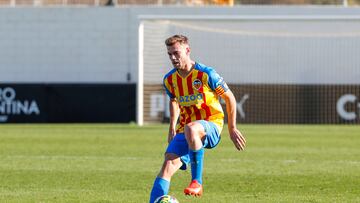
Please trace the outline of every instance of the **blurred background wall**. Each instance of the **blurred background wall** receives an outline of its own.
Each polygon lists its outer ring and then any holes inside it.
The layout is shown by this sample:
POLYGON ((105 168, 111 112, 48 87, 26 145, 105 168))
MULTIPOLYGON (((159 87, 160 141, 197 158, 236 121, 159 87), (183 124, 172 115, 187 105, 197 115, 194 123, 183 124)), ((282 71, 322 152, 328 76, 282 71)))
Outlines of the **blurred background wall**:
MULTIPOLYGON (((333 33, 335 29, 331 23, 331 15, 341 18, 343 32, 332 38, 333 42, 341 40, 346 44, 352 41, 355 45, 359 43, 359 17, 360 9, 354 6, 358 1, 275 1, 161 1, 100 1, 40 0, 28 1, 0 0, 0 122, 128 122, 136 120, 136 87, 138 80, 139 41, 138 36, 139 23, 151 20, 151 16, 168 16, 163 19, 182 16, 194 18, 192 22, 181 20, 177 21, 194 27, 204 25, 197 17, 206 21, 206 16, 226 17, 230 27, 221 27, 220 30, 238 30, 244 27, 231 27, 239 19, 231 20, 231 15, 235 18, 242 16, 251 19, 262 18, 263 26, 269 26, 267 18, 289 18, 300 16, 307 18, 314 18, 320 27, 314 28, 316 33, 333 33), (330 16, 322 28, 317 21, 330 16), (267 4, 284 4, 289 6, 276 6, 267 4), (343 33, 349 33, 344 42, 343 33)), ((345 54, 351 56, 351 64, 345 67, 346 75, 340 71, 345 69, 339 66, 338 72, 346 78, 339 77, 339 84, 354 85, 349 92, 357 98, 343 108, 348 112, 355 112, 355 117, 350 122, 359 122, 359 114, 357 105, 359 86, 354 80, 359 74, 358 64, 359 46, 355 46, 345 54)), ((151 32, 145 39, 147 50, 144 54, 151 59, 161 58, 161 62, 148 60, 144 64, 151 70, 155 67, 159 67, 158 74, 147 79, 158 78, 161 86, 161 76, 168 66, 163 44, 164 36, 158 34, 156 40, 151 42, 151 32), (147 54, 149 50, 154 56, 147 54)), ((203 62, 228 64, 229 60, 223 57, 214 60, 212 55, 200 49, 206 45, 206 40, 201 43, 197 36, 193 42, 199 42, 194 48, 194 56, 203 62)), ((236 74, 241 74, 236 68, 228 69, 229 65, 223 66, 217 64, 219 70, 236 90, 236 74)), ((329 122, 328 120, 286 119, 274 119, 274 122, 329 122)), ((164 108, 153 118, 148 117, 149 122, 163 121, 166 113, 164 108)), ((348 122, 350 121, 338 116, 335 109, 331 122, 348 122)), ((246 122, 268 122, 261 114, 254 118, 246 122)), ((166 28, 168 32, 158 31, 167 34, 181 31, 181 25, 177 28, 166 28)), ((149 115, 152 107, 150 96, 144 103, 149 115)), ((311 72, 304 80, 313 85, 317 78, 311 79, 311 72)), ((233 49, 244 53, 242 42, 233 49)), ((271 26, 262 32, 273 32, 276 27, 271 26)), ((247 20, 248 26, 255 29, 257 25, 247 20)), ((334 105, 343 92, 338 94, 330 106, 334 105)), ((312 30, 305 26, 305 34, 311 34, 312 30)), ((261 60, 261 56, 257 55, 252 61, 261 60)), ((225 34, 221 39, 225 40, 229 38, 225 34)), ((238 94, 238 100, 245 96, 238 94)), ((265 76, 263 84, 268 84, 265 76)), ((252 84, 251 81, 239 84, 252 84)), ((272 84, 290 84, 281 82, 272 84)), ((219 26, 215 23, 208 26, 219 26)), ((324 78, 326 82, 332 78, 324 78)), ((152 31, 149 25, 147 31, 152 31)), ((316 58, 321 58, 321 52, 316 58)), ((323 72, 328 67, 322 67, 323 72)), ((159 88, 155 87, 155 94, 159 88)), ((307 50, 306 45, 302 50, 307 50)), ((221 42, 217 46, 222 47, 221 42)))

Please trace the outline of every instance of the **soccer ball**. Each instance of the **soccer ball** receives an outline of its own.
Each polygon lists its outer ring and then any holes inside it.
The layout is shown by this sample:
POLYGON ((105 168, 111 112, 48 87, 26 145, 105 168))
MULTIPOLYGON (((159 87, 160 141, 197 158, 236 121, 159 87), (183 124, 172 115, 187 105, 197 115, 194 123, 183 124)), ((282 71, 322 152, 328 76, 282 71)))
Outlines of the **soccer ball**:
POLYGON ((175 197, 168 195, 164 195, 159 197, 153 202, 156 203, 179 203, 179 202, 175 197))

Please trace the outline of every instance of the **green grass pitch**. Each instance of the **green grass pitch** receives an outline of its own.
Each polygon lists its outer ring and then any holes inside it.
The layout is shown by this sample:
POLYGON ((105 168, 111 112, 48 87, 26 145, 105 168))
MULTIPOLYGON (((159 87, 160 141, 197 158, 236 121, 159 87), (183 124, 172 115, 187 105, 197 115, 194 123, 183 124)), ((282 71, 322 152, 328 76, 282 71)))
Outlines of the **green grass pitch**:
MULTIPOLYGON (((167 143, 167 125, 159 125, 140 127, 133 125, 109 124, 59 125, 32 125, 6 124, 0 126, 0 202, 128 202, 143 203, 147 202, 154 178, 159 170, 167 143)), ((227 129, 224 129, 221 142, 216 148, 205 152, 204 175, 204 196, 200 198, 187 197, 181 192, 190 183, 190 171, 180 171, 173 177, 170 193, 181 202, 267 202, 360 202, 360 126, 356 125, 238 125, 247 139, 247 149, 243 152, 238 152, 228 137, 227 129)))

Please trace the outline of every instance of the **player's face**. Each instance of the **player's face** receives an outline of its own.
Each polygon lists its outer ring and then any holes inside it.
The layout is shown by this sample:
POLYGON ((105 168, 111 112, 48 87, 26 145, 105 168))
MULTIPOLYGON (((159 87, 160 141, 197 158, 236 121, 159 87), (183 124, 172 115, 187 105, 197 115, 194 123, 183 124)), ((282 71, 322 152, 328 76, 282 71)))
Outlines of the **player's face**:
POLYGON ((175 44, 171 46, 167 46, 168 54, 170 60, 174 67, 178 69, 184 69, 186 65, 189 60, 189 56, 190 50, 189 46, 185 44, 175 43, 175 44))

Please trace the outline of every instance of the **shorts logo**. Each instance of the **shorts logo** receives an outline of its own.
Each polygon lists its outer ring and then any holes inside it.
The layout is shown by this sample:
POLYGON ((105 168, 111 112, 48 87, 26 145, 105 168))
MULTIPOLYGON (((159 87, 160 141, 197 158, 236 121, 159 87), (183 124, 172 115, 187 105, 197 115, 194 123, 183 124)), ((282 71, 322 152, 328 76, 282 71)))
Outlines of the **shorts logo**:
POLYGON ((195 79, 193 82, 193 87, 197 90, 198 90, 202 87, 202 83, 199 79, 195 79))

